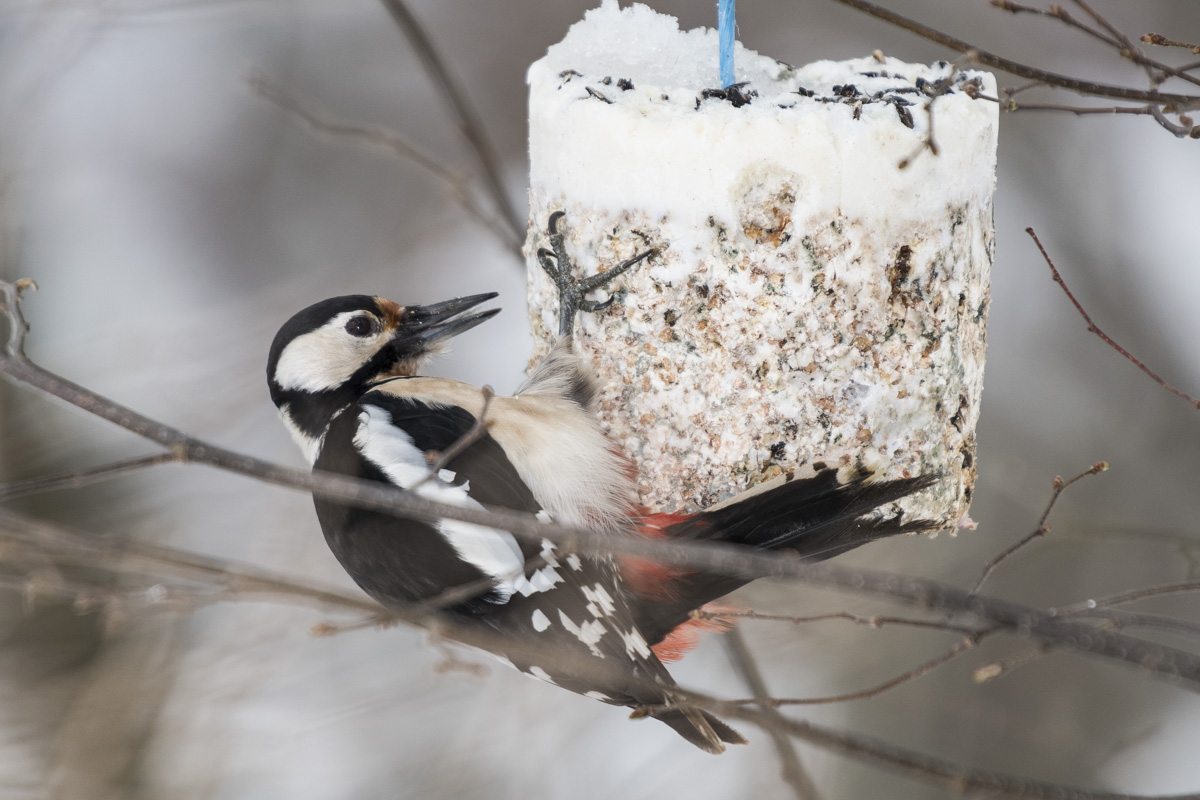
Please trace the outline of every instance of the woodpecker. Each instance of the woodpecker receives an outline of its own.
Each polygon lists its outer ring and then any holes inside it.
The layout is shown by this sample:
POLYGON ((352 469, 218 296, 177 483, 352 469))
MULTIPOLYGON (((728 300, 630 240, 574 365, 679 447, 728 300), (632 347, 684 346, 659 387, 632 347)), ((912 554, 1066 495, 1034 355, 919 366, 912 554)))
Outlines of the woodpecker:
MULTIPOLYGON (((884 536, 936 528, 936 523, 881 513, 890 503, 930 485, 935 476, 876 481, 867 470, 812 464, 807 474, 791 473, 698 514, 656 513, 636 505, 631 464, 602 433, 592 409, 595 380, 571 348, 575 313, 601 311, 613 302, 584 299, 652 253, 644 253, 596 276, 575 280, 560 228, 563 212, 556 212, 547 225, 551 248, 538 251, 538 260, 559 289, 559 340, 514 396, 497 396, 463 382, 420 375, 421 364, 445 342, 494 316, 500 309, 465 314, 497 295, 479 294, 426 306, 406 305, 369 295, 336 296, 303 309, 284 324, 271 345, 267 368, 269 390, 282 418, 315 469, 393 484, 434 500, 469 507, 501 507, 596 531, 634 530, 649 535, 793 551, 808 560, 822 560, 884 536)), ((690 613, 747 583, 741 578, 668 569, 645 561, 564 552, 547 540, 531 542, 500 530, 445 519, 433 525, 316 498, 316 512, 329 548, 356 583, 382 605, 411 607, 459 586, 482 585, 485 590, 442 611, 460 622, 483 626, 522 646, 495 653, 525 673, 572 691, 661 720, 699 748, 715 754, 745 738, 712 714, 673 700, 674 682, 663 662, 679 658, 706 624, 690 613), (608 680, 580 677, 555 664, 556 651, 604 660, 608 680), (548 653, 544 660, 529 657, 530 651, 548 653)))

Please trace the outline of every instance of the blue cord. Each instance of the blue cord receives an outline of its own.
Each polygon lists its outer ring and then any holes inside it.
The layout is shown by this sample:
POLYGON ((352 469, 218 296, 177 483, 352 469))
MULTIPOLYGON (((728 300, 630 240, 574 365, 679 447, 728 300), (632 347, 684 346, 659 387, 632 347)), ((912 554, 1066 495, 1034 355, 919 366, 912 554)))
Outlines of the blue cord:
POLYGON ((723 88, 727 88, 735 83, 734 68, 735 8, 736 0, 718 0, 719 57, 720 71, 720 78, 723 88))

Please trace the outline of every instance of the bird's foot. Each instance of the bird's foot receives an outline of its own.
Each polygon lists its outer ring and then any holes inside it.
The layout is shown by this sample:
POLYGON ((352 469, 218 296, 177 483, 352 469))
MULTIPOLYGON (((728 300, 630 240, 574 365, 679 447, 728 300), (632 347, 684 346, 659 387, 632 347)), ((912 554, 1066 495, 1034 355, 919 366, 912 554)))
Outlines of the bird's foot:
POLYGON ((559 321, 559 335, 564 337, 572 334, 575 315, 580 311, 592 313, 603 310, 612 305, 614 299, 612 295, 602 301, 591 301, 584 299, 587 293, 603 287, 638 263, 655 253, 655 249, 648 250, 610 269, 592 276, 575 280, 573 276, 573 265, 566 251, 563 232, 559 229, 559 224, 566 213, 562 211, 557 211, 550 215, 547 229, 551 248, 540 248, 537 253, 539 264, 555 284, 558 292, 560 304, 559 321))

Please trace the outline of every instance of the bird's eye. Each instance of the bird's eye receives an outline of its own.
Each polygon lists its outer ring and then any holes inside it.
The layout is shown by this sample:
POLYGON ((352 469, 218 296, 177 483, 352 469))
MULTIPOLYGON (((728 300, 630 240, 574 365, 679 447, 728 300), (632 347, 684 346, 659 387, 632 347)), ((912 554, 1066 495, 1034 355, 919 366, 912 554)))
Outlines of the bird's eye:
POLYGON ((373 334, 374 326, 368 317, 358 316, 350 319, 345 326, 345 330, 350 334, 356 337, 365 337, 373 334))

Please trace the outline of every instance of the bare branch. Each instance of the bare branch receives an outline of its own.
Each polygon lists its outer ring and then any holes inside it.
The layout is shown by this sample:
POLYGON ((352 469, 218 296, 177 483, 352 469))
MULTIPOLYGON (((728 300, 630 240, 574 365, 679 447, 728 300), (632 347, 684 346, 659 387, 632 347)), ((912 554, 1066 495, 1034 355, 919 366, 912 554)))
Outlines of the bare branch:
POLYGON ((1052 652, 1044 646, 1036 646, 1022 650, 1011 656, 988 663, 974 670, 972 677, 975 683, 984 683, 1004 676, 1017 669, 1040 660, 1052 652))
MULTIPOLYGON (((597 535, 589 530, 539 521, 536 516, 503 509, 479 509, 440 503, 381 483, 332 474, 289 469, 209 444, 124 407, 34 365, 22 355, 14 357, 11 339, 6 354, 0 357, 0 370, 11 380, 37 388, 169 448, 180 448, 186 459, 289 488, 306 491, 339 502, 428 522, 450 519, 503 529, 529 541, 548 540, 565 551, 593 554, 613 553, 744 578, 777 577, 825 588, 877 597, 925 610, 983 618, 1016 635, 1055 647, 1136 665, 1145 674, 1176 681, 1191 690, 1200 692, 1200 655, 1052 616, 1033 608, 978 595, 934 581, 846 567, 829 563, 805 564, 784 554, 753 551, 732 545, 703 542, 655 539, 631 533, 597 535)), ((0 293, 13 330, 23 325, 14 284, 0 282, 0 293)))
POLYGON ((927 131, 916 151, 899 162, 897 168, 901 170, 907 169, 917 157, 927 150, 935 157, 939 154, 940 150, 935 137, 934 113, 934 104, 936 100, 949 92, 954 86, 954 78, 959 72, 963 65, 975 63, 974 52, 970 51, 952 63, 949 74, 932 85, 932 91, 928 91, 928 98, 923 108, 927 116, 927 131))
MULTIPOLYGON (((781 763, 781 775, 799 800, 819 800, 819 793, 799 758, 792 739, 783 731, 775 727, 768 730, 781 763)), ((752 693, 759 697, 768 697, 770 693, 757 663, 740 630, 735 627, 724 634, 723 640, 735 666, 752 693)), ((763 710, 778 716, 778 712, 768 705, 763 705, 763 710)))
POLYGON ((1188 49, 1194 54, 1200 54, 1200 45, 1173 41, 1160 34, 1152 33, 1146 33, 1141 38, 1142 42, 1156 46, 1180 48, 1188 49))
POLYGON ((1052 495, 1034 530, 1022 539, 1003 551, 985 564, 971 590, 972 594, 977 593, 984 583, 1000 563, 1034 540, 1050 532, 1050 528, 1047 524, 1048 519, 1062 493, 1069 487, 1084 478, 1107 470, 1109 466, 1107 462, 1097 462, 1089 469, 1064 482, 1060 475, 1054 478, 1052 495))
POLYGON ((0 484, 0 502, 11 500, 19 497, 65 489, 74 489, 111 479, 153 466, 183 461, 182 456, 176 450, 127 459, 91 468, 72 471, 56 475, 40 477, 0 484))
POLYGON ((982 639, 999 629, 991 628, 974 634, 965 638, 945 652, 878 685, 854 692, 831 696, 811 698, 777 698, 762 696, 744 700, 730 701, 741 704, 755 704, 773 708, 792 705, 813 705, 837 703, 870 698, 923 676, 937 667, 954 659, 977 646, 982 639))
POLYGON ((1101 608, 1083 608, 1065 615, 1075 618, 1094 618, 1102 620, 1117 628, 1137 627, 1155 629, 1183 636, 1200 637, 1200 623, 1156 614, 1140 614, 1101 608))
POLYGON ((1029 6, 1007 0, 991 0, 992 6, 1017 14, 1030 14, 1056 19, 1102 42, 1116 50, 1121 56, 1147 69, 1156 70, 1164 75, 1178 78, 1200 86, 1200 78, 1186 74, 1186 72, 1148 57, 1121 31, 1082 0, 1072 0, 1079 6, 1098 24, 1105 30, 1101 31, 1092 28, 1069 14, 1062 6, 1053 5, 1048 9, 1029 6))
POLYGON ((297 119, 316 135, 349 141, 385 150, 398 157, 411 161, 445 184, 454 200, 472 217, 495 235, 508 250, 521 260, 521 239, 501 222, 495 219, 476 201, 467 178, 447 168, 398 134, 377 126, 364 126, 338 123, 327 120, 308 108, 283 88, 256 72, 247 78, 248 83, 261 97, 297 119))
MULTIPOLYGON (((724 701, 681 687, 671 689, 675 699, 727 717, 747 721, 765 730, 782 732, 830 752, 857 759, 957 793, 983 793, 1020 800, 1060 799, 1081 800, 1152 800, 1148 798, 1093 791, 973 769, 868 737, 789 719, 775 712, 749 708, 735 702, 724 701)), ((207 577, 225 590, 220 599, 239 600, 249 599, 228 589, 238 585, 259 591, 264 598, 289 602, 309 602, 356 610, 374 606, 368 601, 330 592, 277 574, 162 547, 122 541, 117 550, 147 549, 165 564, 182 569, 194 569, 197 576, 207 577)), ((534 641, 516 641, 483 627, 469 627, 421 609, 397 608, 391 611, 406 623, 425 629, 436 640, 452 640, 487 650, 504 651, 537 659, 548 653, 534 641)), ((0 528, 41 539, 45 538, 103 554, 115 548, 112 540, 33 521, 0 508, 0 528)), ((606 679, 616 665, 572 652, 557 652, 551 655, 581 678, 606 679)), ((1155 798, 1155 800, 1184 800, 1184 796, 1155 798)), ((648 679, 623 676, 634 684, 648 679)))
MULTIPOLYGON (((1188 115, 1179 114, 1181 124, 1171 122, 1163 113, 1159 107, 1154 105, 1138 106, 1114 106, 1096 107, 1038 103, 1018 103, 1012 99, 997 100, 1003 111, 1012 113, 1016 112, 1041 111, 1067 113, 1079 116, 1106 116, 1121 115, 1150 116, 1162 127, 1170 132, 1178 138, 1200 138, 1200 126, 1193 126, 1188 115)), ((1006 98, 1017 90, 1005 89, 1006 98)))
POLYGON ((430 451, 425 457, 432 457, 430 469, 425 476, 409 489, 414 492, 430 480, 438 476, 439 472, 449 463, 486 434, 488 426, 487 414, 491 401, 495 394, 493 387, 484 385, 481 389, 482 399, 482 409, 472 426, 448 448, 443 452, 430 451))
POLYGON ((482 167, 492 197, 513 238, 518 242, 523 241, 526 227, 506 193, 501 175, 499 159, 487 136, 485 126, 462 86, 455 78, 427 32, 403 0, 381 0, 390 15, 407 39, 458 121, 458 128, 476 154, 482 167))
POLYGON ((1138 601, 1147 598, 1182 593, 1200 592, 1200 581, 1186 582, 1136 589, 1099 599, 1093 599, 1052 611, 1057 614, 1070 615, 1082 610, 1110 607, 1138 601))
POLYGON ((1000 70, 1050 86, 1066 89, 1080 94, 1173 106, 1177 111, 1200 107, 1200 96, 1166 93, 1155 90, 1142 90, 1087 81, 1038 69, 999 56, 865 0, 834 0, 839 3, 856 9, 960 53, 974 52, 976 61, 981 65, 1000 70))
POLYGON ((217 586, 230 595, 268 595, 289 600, 299 599, 308 604, 359 612, 379 610, 379 605, 368 599, 309 584, 304 584, 274 572, 127 538, 96 535, 40 521, 0 507, 0 533, 9 539, 51 554, 56 561, 94 567, 104 567, 121 574, 137 574, 139 566, 156 569, 156 581, 177 579, 202 582, 217 586))
POLYGON ((1170 385, 1156 373, 1096 326, 1091 317, 1069 289, 1032 227, 1025 230, 1035 243, 1051 272, 1052 278, 1062 289, 1087 324, 1089 332, 1093 333, 1168 391, 1185 400, 1200 410, 1200 400, 1170 385))
MULTIPOLYGON (((801 740, 826 750, 863 761, 942 788, 955 795, 965 796, 981 795, 1032 800, 1150 800, 1150 798, 1117 793, 1093 791, 1016 777, 983 770, 966 769, 956 764, 870 737, 835 730, 811 723, 783 717, 770 717, 765 711, 715 699, 698 693, 681 691, 678 696, 690 703, 727 718, 744 720, 764 729, 774 726, 801 740)), ((1196 800, 1196 794, 1161 796, 1155 800, 1196 800)))
POLYGON ((733 610, 707 611, 703 608, 692 611, 690 616, 695 619, 726 619, 741 618, 765 621, 776 621, 800 624, 838 619, 851 621, 856 624, 876 629, 891 625, 897 625, 923 628, 961 633, 969 635, 976 633, 977 629, 973 627, 958 625, 941 621, 877 615, 863 616, 847 612, 835 612, 806 616, 794 616, 766 614, 751 610, 733 610))

